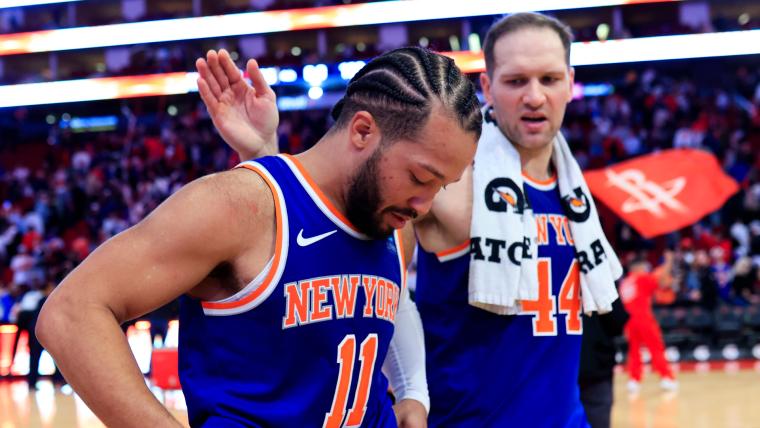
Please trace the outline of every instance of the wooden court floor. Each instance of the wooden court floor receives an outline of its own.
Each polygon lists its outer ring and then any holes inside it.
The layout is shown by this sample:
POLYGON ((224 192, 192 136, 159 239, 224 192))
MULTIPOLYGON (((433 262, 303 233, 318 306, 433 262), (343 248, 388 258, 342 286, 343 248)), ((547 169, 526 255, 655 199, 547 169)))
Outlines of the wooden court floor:
MULTIPOLYGON (((679 390, 673 394, 659 391, 657 377, 650 375, 645 377, 641 390, 637 395, 630 395, 626 389, 626 375, 617 375, 615 382, 615 404, 613 408, 612 426, 618 428, 672 428, 677 427, 700 428, 760 428, 760 372, 753 370, 743 370, 735 372, 714 371, 702 373, 692 372, 679 374, 679 390)), ((87 428, 103 426, 78 397, 66 389, 55 388, 50 382, 42 381, 38 384, 39 390, 30 392, 24 381, 0 381, 0 428, 87 428)), ((181 394, 174 392, 163 393, 157 390, 156 394, 178 418, 186 422, 186 414, 181 394)))
POLYGON ((614 391, 615 397, 612 418, 612 427, 620 428, 760 428, 760 372, 753 370, 721 371, 679 373, 678 377, 679 389, 675 392, 660 391, 657 376, 646 374, 639 394, 630 395, 626 389, 626 374, 616 375, 614 391))

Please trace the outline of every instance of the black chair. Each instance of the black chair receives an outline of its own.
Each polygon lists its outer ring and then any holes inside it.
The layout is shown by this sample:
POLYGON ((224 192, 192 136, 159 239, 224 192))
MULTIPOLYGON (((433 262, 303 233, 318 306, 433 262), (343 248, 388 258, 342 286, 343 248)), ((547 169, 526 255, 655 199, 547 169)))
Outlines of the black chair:
POLYGON ((674 309, 665 307, 661 307, 663 308, 656 309, 654 313, 658 323, 664 335, 674 330, 679 327, 679 321, 676 317, 674 309))
POLYGON ((760 342, 760 306, 754 305, 746 308, 743 315, 744 337, 745 344, 750 348, 751 348, 760 342))
POLYGON ((661 314, 661 318, 658 319, 662 331, 663 337, 666 347, 673 346, 677 347, 682 351, 686 349, 692 336, 689 328, 685 326, 686 309, 681 308, 668 308, 666 313, 661 314))
POLYGON ((714 329, 715 332, 716 344, 720 347, 730 343, 739 344, 743 338, 742 330, 743 326, 742 311, 741 307, 735 307, 724 305, 716 309, 714 329))
POLYGON ((713 316, 711 312, 697 306, 696 306, 689 309, 686 313, 684 320, 684 325, 688 331, 688 344, 690 348, 701 344, 709 345, 711 342, 714 324, 713 316))

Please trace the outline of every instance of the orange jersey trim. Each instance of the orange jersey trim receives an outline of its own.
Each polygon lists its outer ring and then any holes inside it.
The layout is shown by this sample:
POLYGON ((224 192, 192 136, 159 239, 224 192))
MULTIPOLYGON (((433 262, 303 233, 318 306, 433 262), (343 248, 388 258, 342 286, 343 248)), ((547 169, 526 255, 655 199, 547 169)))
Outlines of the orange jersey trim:
POLYGON ((401 289, 402 293, 406 286, 407 280, 407 265, 405 257, 405 248, 403 244, 402 231, 398 229, 394 231, 396 239, 397 249, 399 258, 401 274, 401 289))
POLYGON ((470 247, 470 239, 468 239, 464 242, 456 246, 436 253, 436 257, 440 258, 462 251, 470 247))
POLYGON ((248 164, 242 164, 241 166, 255 172, 265 181, 273 195, 274 200, 276 223, 276 232, 274 258, 269 271, 263 282, 255 289, 243 298, 239 300, 231 302, 202 302, 202 307, 206 309, 231 309, 243 306, 257 298, 268 288, 277 272, 281 261, 283 242, 283 231, 284 227, 282 211, 280 205, 280 196, 275 186, 258 167, 248 164))
POLYGON ((324 194, 305 169, 298 159, 289 154, 281 154, 292 162, 325 206, 333 215, 347 226, 353 231, 358 234, 363 235, 332 203, 324 194))
POLYGON ((552 175, 549 179, 543 180, 539 180, 534 178, 529 175, 524 171, 522 171, 522 175, 524 179, 526 179, 531 182, 540 185, 545 186, 554 184, 557 180, 557 178, 556 174, 552 175))

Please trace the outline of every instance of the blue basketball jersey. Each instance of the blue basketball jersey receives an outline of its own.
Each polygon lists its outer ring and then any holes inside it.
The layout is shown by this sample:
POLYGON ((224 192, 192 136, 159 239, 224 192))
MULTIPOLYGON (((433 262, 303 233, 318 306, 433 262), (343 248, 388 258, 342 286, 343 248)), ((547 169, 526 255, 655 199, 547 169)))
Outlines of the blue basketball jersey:
POLYGON ((580 320, 579 275, 574 246, 555 181, 540 183, 525 178, 524 189, 538 224, 539 300, 523 301, 521 314, 512 316, 496 315, 468 304, 468 280, 471 249, 468 244, 435 255, 419 248, 415 299, 423 322, 426 343, 427 373, 431 400, 430 427, 540 427, 563 428, 588 427, 581 403, 577 381, 580 355, 582 327, 580 320))
POLYGON ((184 296, 180 308, 179 369, 191 425, 195 427, 396 427, 396 422, 387 392, 388 384, 381 370, 394 328, 394 321, 405 273, 400 240, 397 235, 381 240, 370 240, 358 232, 327 200, 295 158, 283 155, 246 162, 240 165, 260 175, 273 192, 276 209, 276 245, 274 257, 259 276, 234 296, 217 302, 204 302, 184 296))

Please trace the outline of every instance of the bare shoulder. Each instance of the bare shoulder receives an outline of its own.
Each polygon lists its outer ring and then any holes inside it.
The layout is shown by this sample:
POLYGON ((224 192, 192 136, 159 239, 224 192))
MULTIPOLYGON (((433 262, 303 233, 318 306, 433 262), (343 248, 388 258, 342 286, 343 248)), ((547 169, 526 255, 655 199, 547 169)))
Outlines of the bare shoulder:
POLYGON ((238 203, 267 202, 272 203, 271 192, 268 185, 258 173, 244 168, 236 168, 231 170, 212 174, 202 177, 189 184, 190 186, 194 185, 202 187, 204 191, 216 197, 225 198, 232 204, 238 203))
POLYGON ((176 247, 183 244, 192 245, 200 252, 217 254, 232 257, 245 252, 257 242, 249 237, 270 232, 274 221, 274 203, 272 194, 264 180, 256 173, 241 168, 209 175, 193 181, 179 190, 134 228, 148 235, 165 234, 166 238, 174 241, 176 247))
POLYGON ((186 199, 199 210, 208 211, 203 215, 217 215, 227 219, 230 224, 240 224, 245 225, 253 222, 268 221, 273 217, 274 209, 274 202, 272 193, 268 185, 260 175, 252 171, 241 168, 235 169, 205 176, 188 184, 183 190, 187 192, 186 199))

